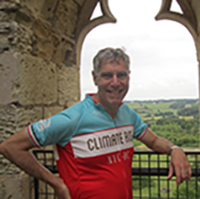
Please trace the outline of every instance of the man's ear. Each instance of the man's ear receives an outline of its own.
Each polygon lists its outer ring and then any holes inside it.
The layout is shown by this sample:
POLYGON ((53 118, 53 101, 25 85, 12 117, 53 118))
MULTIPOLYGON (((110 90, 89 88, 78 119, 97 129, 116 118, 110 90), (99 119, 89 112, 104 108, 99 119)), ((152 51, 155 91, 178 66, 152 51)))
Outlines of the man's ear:
POLYGON ((92 71, 93 80, 95 85, 97 85, 97 77, 94 71, 92 71))

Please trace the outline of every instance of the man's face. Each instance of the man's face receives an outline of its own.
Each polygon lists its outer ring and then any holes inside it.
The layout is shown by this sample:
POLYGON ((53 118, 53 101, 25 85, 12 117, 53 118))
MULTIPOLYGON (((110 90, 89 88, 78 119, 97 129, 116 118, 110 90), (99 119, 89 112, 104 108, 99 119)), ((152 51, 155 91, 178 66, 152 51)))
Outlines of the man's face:
POLYGON ((121 59, 117 62, 105 62, 102 64, 100 69, 97 75, 94 74, 94 72, 93 72, 93 76, 95 84, 98 88, 97 97, 98 101, 107 109, 114 109, 118 108, 119 105, 125 96, 128 90, 129 86, 129 70, 128 70, 125 62, 121 59))

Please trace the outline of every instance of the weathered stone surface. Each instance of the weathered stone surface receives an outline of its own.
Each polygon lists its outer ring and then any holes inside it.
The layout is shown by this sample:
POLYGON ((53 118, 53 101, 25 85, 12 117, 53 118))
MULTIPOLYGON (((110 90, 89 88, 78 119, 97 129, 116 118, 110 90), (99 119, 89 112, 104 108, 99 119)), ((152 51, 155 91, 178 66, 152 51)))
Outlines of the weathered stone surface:
POLYGON ((33 31, 34 35, 33 40, 33 49, 32 54, 38 57, 51 60, 56 63, 70 63, 75 60, 73 60, 74 56, 73 49, 74 41, 71 39, 63 35, 61 35, 52 30, 45 26, 43 26, 37 22, 36 21, 33 25, 33 31))
POLYGON ((42 118, 43 118, 43 107, 39 106, 19 107, 17 105, 11 104, 9 105, 0 107, 0 141, 4 141, 3 140, 16 132, 25 127, 29 124, 34 122, 42 118))
POLYGON ((0 21, 6 22, 4 21, 10 21, 15 15, 15 14, 19 9, 19 8, 14 2, 10 1, 0 1, 0 21))
POLYGON ((16 44, 16 39, 15 39, 17 35, 17 31, 18 25, 13 21, 11 22, 0 22, 0 43, 1 41, 0 53, 4 53, 2 52, 7 51, 11 48, 16 44))
POLYGON ((82 6, 85 0, 74 0, 75 2, 81 6, 82 6))
POLYGON ((4 105, 8 103, 10 103, 16 101, 15 87, 17 83, 16 76, 17 78, 17 61, 15 57, 14 56, 12 51, 6 51, 0 55, 0 94, 0 105, 4 105))
POLYGON ((0 22, 0 44, 1 42, 0 49, 0 53, 4 53, 2 52, 7 51, 11 48, 12 44, 12 39, 13 35, 15 35, 17 30, 16 25, 16 23, 14 22, 0 22))
POLYGON ((42 7, 46 0, 29 0, 27 1, 21 1, 21 4, 20 4, 30 15, 31 16, 35 18, 40 18, 42 17, 42 13, 40 12, 42 7))
POLYGON ((32 48, 33 40, 32 42, 33 34, 32 30, 30 26, 22 25, 23 24, 19 25, 18 24, 17 34, 15 33, 9 36, 9 37, 12 42, 12 44, 16 44, 17 47, 19 51, 24 52, 31 52, 33 47, 32 48))
POLYGON ((0 176, 0 198, 5 199, 25 199, 30 198, 30 177, 26 174, 22 173, 21 175, 15 175, 11 176, 7 175, 0 176))
POLYGON ((33 31, 34 35, 33 40, 33 51, 32 53, 36 56, 46 59, 50 60, 52 58, 54 51, 55 47, 54 46, 58 44, 60 41, 59 35, 54 34, 46 27, 40 24, 36 21, 33 25, 33 31))
POLYGON ((75 53, 74 55, 73 45, 63 38, 62 37, 61 43, 60 41, 56 48, 55 49, 52 59, 55 63, 64 64, 70 66, 68 65, 73 65, 73 64, 75 60, 74 61, 75 53))
POLYGON ((11 28, 10 27, 10 23, 6 22, 1 22, 0 25, 0 34, 5 33, 9 33, 11 28))
POLYGON ((55 24, 54 19, 55 14, 57 9, 57 4, 58 6, 59 2, 58 0, 47 0, 41 5, 40 10, 40 12, 46 20, 50 21, 52 25, 55 24))
POLYGON ((78 101, 80 97, 79 90, 79 73, 77 73, 77 67, 67 67, 64 65, 59 65, 58 70, 58 100, 59 104, 65 106, 69 106, 74 103, 78 101))
POLYGON ((27 125, 44 118, 44 116, 43 107, 41 106, 29 106, 27 107, 18 107, 16 111, 16 118, 15 120, 17 125, 16 126, 16 131, 18 131, 27 126, 27 125))
MULTIPOLYGON (((196 0, 194 0, 193 3, 193 9, 194 9, 197 20, 197 28, 198 38, 196 38, 197 42, 196 40, 197 57, 199 64, 199 72, 200 70, 200 10, 199 12, 200 5, 200 1, 196 0)), ((199 94, 200 92, 200 84, 199 86, 199 94)), ((199 108, 200 110, 200 107, 199 108)))
POLYGON ((16 125, 15 121, 16 117, 16 107, 11 105, 6 105, 8 106, 4 106, 0 107, 0 137, 1 141, 2 141, 11 135, 16 131, 16 125))
POLYGON ((64 34, 68 36, 73 38, 74 36, 76 26, 78 18, 78 5, 72 0, 67 0, 69 1, 61 0, 58 5, 57 10, 55 17, 55 29, 64 34))
POLYGON ((39 58, 27 54, 23 54, 19 56, 18 72, 19 70, 18 82, 19 86, 18 89, 19 103, 23 105, 50 104, 57 102, 57 82, 56 65, 50 61, 39 58))

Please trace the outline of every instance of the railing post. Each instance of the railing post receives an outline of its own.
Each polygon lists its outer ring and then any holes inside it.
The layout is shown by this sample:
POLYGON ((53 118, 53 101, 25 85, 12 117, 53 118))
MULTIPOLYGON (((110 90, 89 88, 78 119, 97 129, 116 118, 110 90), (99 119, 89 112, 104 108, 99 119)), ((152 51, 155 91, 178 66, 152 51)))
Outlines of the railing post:
POLYGON ((35 199, 39 199, 39 194, 38 193, 39 187, 39 183, 38 179, 34 178, 34 189, 35 199))

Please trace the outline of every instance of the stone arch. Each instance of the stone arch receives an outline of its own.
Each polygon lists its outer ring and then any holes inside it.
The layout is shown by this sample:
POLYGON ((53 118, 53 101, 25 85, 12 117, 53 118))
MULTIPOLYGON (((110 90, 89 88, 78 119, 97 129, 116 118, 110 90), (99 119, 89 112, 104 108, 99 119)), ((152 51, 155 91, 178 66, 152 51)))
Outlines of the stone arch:
MULTIPOLYGON (((87 1, 83 8, 82 9, 80 15, 80 20, 77 27, 77 36, 76 48, 77 60, 77 64, 80 65, 80 56, 81 52, 82 44, 86 36, 92 29, 101 24, 103 24, 109 22, 115 23, 116 21, 115 17, 114 17, 109 8, 108 4, 108 0, 101 0, 99 1, 101 10, 103 15, 96 18, 87 22, 90 22, 83 25, 84 20, 85 21, 87 21, 88 16, 85 16, 86 13, 89 5, 91 4, 91 1, 87 1), (83 14, 83 18, 82 16, 83 14)), ((94 9, 93 10, 94 12, 94 9)), ((91 15, 90 16, 91 18, 91 15)))
MULTIPOLYGON (((149 49, 144 50, 147 46, 149 44, 143 42, 138 39, 138 42, 137 39, 137 35, 139 34, 143 34, 144 31, 145 33, 144 33, 149 39, 148 34, 150 35, 152 33, 148 33, 154 29, 155 36, 156 35, 158 35, 158 31, 160 32, 158 40, 161 36, 165 41, 164 37, 166 37, 166 40, 170 40, 170 35, 174 36, 176 35, 178 36, 177 32, 174 32, 176 27, 174 26, 178 26, 177 28, 181 30, 181 32, 185 33, 187 37, 188 38, 189 38, 188 42, 190 42, 193 52, 195 49, 192 40, 191 36, 189 33, 180 23, 178 24, 168 20, 165 20, 165 23, 161 22, 159 23, 155 21, 155 28, 154 26, 150 27, 150 23, 148 19, 149 18, 151 18, 153 22, 154 17, 159 10, 160 6, 159 1, 157 2, 152 5, 156 4, 157 5, 153 6, 150 7, 151 2, 147 2, 146 6, 144 1, 138 5, 137 3, 137 7, 134 3, 129 3, 129 1, 126 1, 124 5, 124 9, 126 9, 126 5, 128 8, 122 18, 122 15, 118 22, 119 23, 121 18, 122 25, 123 24, 127 24, 118 28, 120 29, 114 28, 118 25, 107 24, 109 25, 104 25, 100 27, 98 27, 90 33, 88 35, 88 42, 85 42, 84 46, 85 45, 87 49, 82 57, 86 62, 81 63, 86 65, 84 66, 88 69, 82 69, 80 70, 84 70, 84 76, 87 75, 89 68, 87 68, 90 64, 90 61, 87 57, 87 61, 85 58, 89 54, 87 53, 93 54, 94 51, 100 47, 98 46, 112 45, 110 46, 121 45, 126 46, 130 49, 128 50, 132 55, 134 59, 132 63, 134 63, 136 57, 137 60, 137 54, 135 57, 135 52, 131 50, 133 49, 137 50, 136 46, 132 48, 128 43, 127 45, 128 42, 123 42, 125 37, 127 41, 126 35, 126 31, 127 33, 128 31, 130 36, 132 33, 132 40, 130 37, 129 39, 129 43, 132 43, 132 46, 138 44, 136 43, 141 43, 138 45, 142 46, 143 43, 144 45, 142 49, 147 52, 148 50, 151 51, 153 50, 149 49), (168 27, 170 29, 164 29, 170 34, 163 36, 162 33, 164 30, 162 24, 168 24, 172 26, 168 27), (120 39, 115 42, 116 43, 112 42, 112 41, 114 37, 117 38, 117 37, 120 39), (129 23, 132 28, 132 30, 128 28, 128 24, 123 22, 126 22, 124 21, 129 22, 129 23), (159 31, 158 29, 156 30, 157 27, 160 27, 159 24, 161 23, 161 28, 160 30, 163 29, 163 31, 159 31), (143 31, 140 31, 136 36, 135 32, 136 33, 138 29, 142 29, 143 31), (141 12, 139 13, 138 14, 136 10, 140 10, 141 12), (110 37, 109 33, 112 32, 113 36, 111 35, 110 37), (151 16, 147 14, 151 12, 151 16), (103 42, 98 42, 99 39, 103 42), (91 45, 90 46, 87 44, 91 43, 91 45), (96 43, 100 44, 96 46, 96 43), (97 41, 95 43, 95 38, 97 41), (145 5, 144 9, 143 5, 145 5), (141 19, 144 18, 144 20, 141 19), (140 20, 140 25, 139 23, 140 20), (108 28, 111 27, 110 29, 108 28), (171 32, 172 34, 169 33, 171 32), (146 21, 145 20, 146 17, 146 21)), ((172 50, 175 51, 175 47, 177 49, 176 53, 180 55, 179 59, 180 63, 181 66, 182 60, 181 55, 181 51, 178 50, 178 45, 180 50, 181 46, 176 44, 178 43, 171 43, 171 46, 167 46, 168 51, 172 52, 172 50)), ((164 75, 167 76, 167 75, 171 76, 170 73, 167 73, 161 71, 163 70, 160 68, 167 69, 167 67, 162 67, 165 65, 162 65, 162 62, 155 61, 163 66, 157 67, 160 71, 161 70, 160 74, 163 75, 163 76, 159 78, 163 78, 163 82, 168 84, 169 88, 171 85, 173 89, 172 83, 175 83, 171 81, 167 82, 164 82, 164 77, 165 79, 164 75)), ((95 90, 95 87, 91 88, 93 87, 88 86, 88 81, 86 81, 86 83, 82 82, 84 93, 86 93, 86 89, 88 91, 95 90)), ((121 1, 118 1, 119 6, 116 6, 118 9, 113 9, 113 13, 115 13, 116 12, 116 17, 118 17, 117 14, 118 13, 120 18, 120 12, 116 11, 120 10, 118 7, 122 6, 121 5, 121 1)), ((160 48, 160 52, 164 58, 168 58, 169 60, 169 54, 167 54, 167 51, 161 53, 162 50, 160 48)), ((179 7, 177 2, 174 8, 172 9, 176 10, 177 9, 180 13, 179 15, 181 16, 181 10, 176 8, 178 7, 179 7)), ((115 6, 118 2, 113 1, 113 5, 111 1, 110 6, 115 8, 115 6)), ((180 69, 182 73, 187 72, 185 71, 189 69, 191 74, 190 66, 188 69, 184 70, 182 70, 183 68, 180 69)), ((163 43, 162 47, 164 51, 166 49, 165 45, 163 43)), ((196 61, 195 58, 195 53, 193 53, 193 61, 196 61)), ((173 72, 173 68, 169 69, 168 70, 169 71, 173 72)), ((193 65, 196 70, 196 62, 193 65)), ((169 97, 165 95, 164 96, 160 95, 160 97, 169 97)), ((147 64, 149 69, 150 64, 146 63, 146 66, 147 64)), ((189 50, 185 48, 185 53, 189 50)), ((173 67, 173 63, 169 65, 173 67)), ((195 70, 194 74, 198 74, 195 70)), ((134 83, 136 82, 132 83, 132 85, 137 85, 134 83)), ((90 75, 88 75, 87 78, 90 78, 90 75)), ((174 75, 175 79, 178 77, 174 75)), ((197 75, 195 75, 195 78, 197 78, 197 75)), ((181 38, 183 38, 184 33, 181 38)), ((146 74, 150 72, 149 70, 146 74)), ((128 95, 129 99, 131 98, 128 95)), ((159 56, 157 53, 157 57, 159 56)), ((131 79, 135 79, 134 77, 131 79)), ((171 94, 175 94, 175 92, 171 94)), ((155 51, 154 54, 156 55, 155 51)), ((140 74, 137 75, 140 76, 140 74)), ((99 13, 98 11, 97 14, 99 13)), ((170 43, 169 41, 168 44, 170 43)), ((153 53, 152 54, 154 57, 153 53)), ((143 61, 142 59, 141 62, 143 61)), ((177 70, 178 66, 176 69, 177 70)), ((170 78, 173 79, 172 77, 170 78)), ((197 82, 196 80, 195 83, 197 82)))
MULTIPOLYGON (((111 22, 115 22, 116 20, 110 11, 108 5, 108 0, 28 0, 4 0, 0 2, 0 67, 0 94, 0 141, 24 127, 28 124, 35 121, 49 116, 69 106, 79 100, 79 71, 80 53, 83 40, 89 31, 93 28, 103 23, 111 22), (96 19, 90 20, 92 13, 99 1, 103 15, 96 19)), ((200 18, 199 11, 200 5, 199 0, 178 0, 184 12, 184 16, 175 15, 169 11, 171 0, 163 0, 162 8, 156 19, 165 18, 175 20, 182 23, 188 28, 195 39, 199 59, 200 61, 200 38, 199 40, 200 18)), ((29 178, 23 174, 19 175, 20 171, 0 156, 0 165, 1 171, 0 178, 4 189, 1 192, 0 198, 12 197, 12 195, 19 198, 28 198, 30 193, 28 193, 29 178), (10 178, 10 175, 19 177, 14 177, 10 178), (23 179, 28 182, 24 184, 23 179)))
POLYGON ((168 0, 163 0, 162 3, 160 10, 155 18, 158 20, 166 19, 175 21, 180 23, 186 27, 191 34, 193 38, 196 45, 196 46, 198 52, 198 26, 199 26, 198 22, 200 19, 198 14, 196 8, 200 6, 199 2, 197 1, 182 1, 178 0, 178 4, 179 4, 181 9, 182 9, 183 14, 171 11, 170 10, 172 2, 172 0, 166 1, 168 0))
MULTIPOLYGON (((161 8, 159 12, 156 17, 157 20, 166 19, 172 20, 180 23, 186 27, 191 34, 194 40, 196 48, 197 54, 198 65, 199 75, 198 73, 199 81, 199 89, 198 87, 199 93, 199 100, 200 98, 200 34, 199 36, 200 28, 200 16, 199 11, 200 5, 200 1, 196 0, 188 0, 190 1, 184 0, 177 0, 178 4, 179 4, 183 14, 177 13, 170 10, 172 2, 172 0, 162 0, 162 3, 161 8)), ((199 126, 200 124, 200 100, 199 102, 199 126)), ((199 129, 199 140, 200 142, 200 127, 199 129)), ((200 147, 200 143, 199 142, 199 147, 200 147)))

